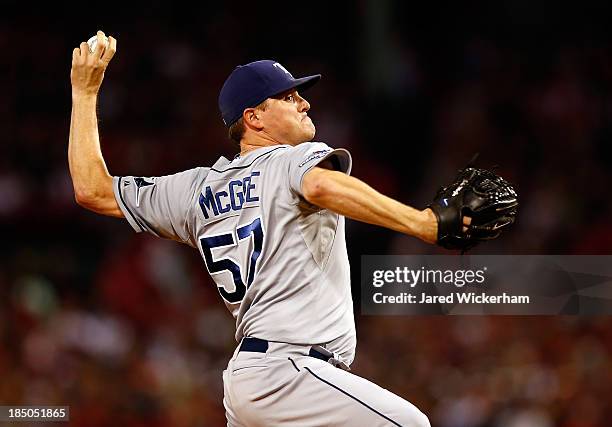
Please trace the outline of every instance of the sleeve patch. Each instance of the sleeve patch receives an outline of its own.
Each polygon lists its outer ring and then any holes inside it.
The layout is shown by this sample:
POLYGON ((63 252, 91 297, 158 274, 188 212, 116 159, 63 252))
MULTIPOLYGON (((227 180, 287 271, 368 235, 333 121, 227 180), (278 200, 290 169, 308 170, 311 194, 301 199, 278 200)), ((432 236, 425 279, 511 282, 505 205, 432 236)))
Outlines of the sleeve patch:
POLYGON ((312 153, 304 160, 300 163, 299 163, 298 167, 302 167, 313 160, 323 157, 330 152, 334 150, 330 149, 326 149, 324 150, 319 150, 312 153))
POLYGON ((136 196, 136 207, 140 207, 140 194, 141 188, 153 185, 155 184, 154 179, 153 182, 148 182, 145 178, 141 177, 135 177, 134 179, 134 183, 135 183, 137 187, 136 196))

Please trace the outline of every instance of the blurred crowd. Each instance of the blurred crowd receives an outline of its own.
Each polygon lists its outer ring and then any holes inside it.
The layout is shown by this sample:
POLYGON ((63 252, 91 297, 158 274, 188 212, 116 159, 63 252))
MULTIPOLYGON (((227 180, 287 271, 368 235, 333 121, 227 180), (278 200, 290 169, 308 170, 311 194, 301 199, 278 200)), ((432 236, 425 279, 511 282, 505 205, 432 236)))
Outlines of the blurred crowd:
MULTIPOLYGON (((597 13, 548 17, 549 33, 540 29, 546 22, 510 7, 489 20, 472 17, 471 10, 424 23, 399 1, 359 1, 351 7, 329 6, 325 15, 309 9, 287 21, 277 9, 248 10, 240 4, 196 7, 191 13, 154 1, 150 11, 63 25, 20 11, 14 2, 0 20, 0 124, 0 228, 3 238, 0 261, 0 404, 68 405, 73 426, 224 426, 221 373, 235 346, 233 320, 225 309, 197 251, 175 243, 135 234, 125 221, 96 215, 75 205, 67 162, 70 101, 69 73, 72 49, 100 28, 118 39, 118 52, 107 70, 98 105, 103 154, 112 175, 165 175, 196 166, 210 166, 221 154, 230 157, 238 150, 228 140, 216 106, 218 90, 235 65, 262 58, 275 58, 296 75, 322 72, 323 80, 306 94, 319 140, 352 151, 354 174, 382 192, 422 209, 437 190, 478 151, 480 167, 499 165, 499 172, 518 187, 521 204, 518 221, 511 233, 474 251, 483 254, 608 254, 612 245, 612 201, 604 190, 612 178, 612 41, 597 31, 597 13)), ((607 317, 357 317, 358 345, 353 371, 414 402, 439 427, 593 427, 609 425, 612 414, 612 321, 607 317)), ((385 230, 348 221, 347 238, 358 314, 360 255, 443 253, 437 248, 385 230)))

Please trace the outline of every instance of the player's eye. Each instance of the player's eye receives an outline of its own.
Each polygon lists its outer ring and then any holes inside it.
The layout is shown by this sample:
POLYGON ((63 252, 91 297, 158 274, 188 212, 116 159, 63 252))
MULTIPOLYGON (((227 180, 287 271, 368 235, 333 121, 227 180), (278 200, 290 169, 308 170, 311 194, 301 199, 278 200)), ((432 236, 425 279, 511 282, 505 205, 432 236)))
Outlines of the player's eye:
POLYGON ((285 100, 289 102, 294 102, 294 96, 291 94, 290 94, 285 97, 285 100))

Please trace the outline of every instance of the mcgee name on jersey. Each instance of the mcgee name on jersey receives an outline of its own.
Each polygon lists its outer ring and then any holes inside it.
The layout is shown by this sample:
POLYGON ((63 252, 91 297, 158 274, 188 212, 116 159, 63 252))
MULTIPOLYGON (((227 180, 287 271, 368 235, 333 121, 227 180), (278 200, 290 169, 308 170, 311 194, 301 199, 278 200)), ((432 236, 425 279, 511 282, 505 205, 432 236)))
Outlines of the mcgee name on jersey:
POLYGON ((232 211, 236 211, 241 210, 244 204, 248 202, 259 202, 257 187, 257 183, 253 178, 260 176, 260 171, 253 171, 249 176, 231 181, 221 189, 214 192, 208 185, 200 195, 199 200, 199 204, 205 218, 208 219, 211 211, 216 216, 232 211))

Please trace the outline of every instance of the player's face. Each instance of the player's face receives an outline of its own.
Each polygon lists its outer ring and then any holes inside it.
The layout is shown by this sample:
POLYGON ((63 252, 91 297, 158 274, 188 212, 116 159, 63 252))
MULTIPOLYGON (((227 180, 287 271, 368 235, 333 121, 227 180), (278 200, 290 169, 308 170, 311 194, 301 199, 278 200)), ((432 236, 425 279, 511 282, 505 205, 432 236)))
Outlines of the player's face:
POLYGON ((265 132, 276 141, 282 144, 296 145, 310 140, 314 137, 316 129, 307 112, 310 108, 310 104, 303 98, 299 94, 295 88, 268 100, 266 110, 262 112, 262 118, 265 132))

